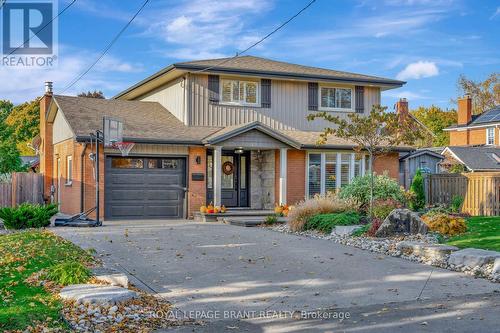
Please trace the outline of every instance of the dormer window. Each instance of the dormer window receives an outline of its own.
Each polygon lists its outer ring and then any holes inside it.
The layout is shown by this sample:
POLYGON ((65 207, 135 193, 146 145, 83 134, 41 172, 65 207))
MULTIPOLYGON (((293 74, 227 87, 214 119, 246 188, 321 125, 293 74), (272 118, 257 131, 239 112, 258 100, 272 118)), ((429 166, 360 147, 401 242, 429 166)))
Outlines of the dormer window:
POLYGON ((259 91, 260 93, 259 83, 255 81, 248 81, 232 79, 221 79, 221 102, 225 104, 230 104, 248 106, 257 106, 260 100, 259 91))
POLYGON ((493 127, 491 127, 486 129, 486 144, 489 145, 494 145, 495 139, 495 128, 493 127))
POLYGON ((352 88, 320 86, 319 92, 320 106, 320 110, 329 111, 353 111, 353 90, 352 88))

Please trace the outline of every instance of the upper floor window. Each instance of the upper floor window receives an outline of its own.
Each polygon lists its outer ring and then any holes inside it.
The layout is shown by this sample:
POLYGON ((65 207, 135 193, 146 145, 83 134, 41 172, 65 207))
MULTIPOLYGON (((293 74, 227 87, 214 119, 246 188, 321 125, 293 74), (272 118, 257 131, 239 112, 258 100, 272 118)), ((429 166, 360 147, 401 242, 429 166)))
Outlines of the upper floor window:
POLYGON ((486 144, 489 145, 494 145, 495 139, 495 128, 491 127, 486 129, 486 144))
POLYGON ((350 111, 353 109, 353 89, 349 88, 330 87, 324 86, 320 86, 320 109, 327 110, 350 111))
POLYGON ((247 81, 228 79, 222 79, 221 92, 220 94, 222 103, 226 103, 240 105, 258 105, 259 101, 259 83, 254 81, 247 81))

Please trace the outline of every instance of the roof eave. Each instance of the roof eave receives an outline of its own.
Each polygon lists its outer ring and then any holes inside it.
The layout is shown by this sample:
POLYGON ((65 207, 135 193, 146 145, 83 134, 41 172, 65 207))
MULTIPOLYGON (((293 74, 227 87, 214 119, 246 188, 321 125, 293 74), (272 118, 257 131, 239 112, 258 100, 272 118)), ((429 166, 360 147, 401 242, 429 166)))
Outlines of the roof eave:
MULTIPOLYGON (((172 140, 148 138, 139 138, 123 137, 124 141, 146 144, 161 144, 184 145, 192 145, 201 146, 204 144, 199 140, 172 140)), ((79 135, 75 137, 77 142, 90 142, 90 135, 79 135)))

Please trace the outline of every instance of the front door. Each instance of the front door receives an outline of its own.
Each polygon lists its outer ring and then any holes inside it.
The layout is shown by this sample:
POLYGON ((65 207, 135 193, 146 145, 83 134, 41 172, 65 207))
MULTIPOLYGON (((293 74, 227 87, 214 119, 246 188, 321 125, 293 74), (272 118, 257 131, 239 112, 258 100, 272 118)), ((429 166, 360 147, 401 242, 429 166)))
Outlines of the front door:
MULTIPOLYGON (((232 151, 223 151, 221 159, 221 197, 222 205, 229 207, 248 207, 249 205, 248 195, 249 167, 249 156, 248 152, 241 154, 236 154, 232 151)), ((207 172, 208 176, 207 189, 207 202, 213 202, 213 155, 209 153, 207 157, 207 172)))

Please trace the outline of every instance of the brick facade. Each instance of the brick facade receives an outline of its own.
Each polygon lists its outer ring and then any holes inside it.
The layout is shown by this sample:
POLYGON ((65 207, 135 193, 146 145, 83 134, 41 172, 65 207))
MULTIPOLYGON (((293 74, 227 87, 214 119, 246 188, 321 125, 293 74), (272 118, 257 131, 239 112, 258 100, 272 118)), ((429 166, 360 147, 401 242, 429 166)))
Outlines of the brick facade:
POLYGON ((374 172, 381 175, 382 174, 387 173, 389 177, 399 181, 399 153, 395 152, 391 152, 374 157, 373 168, 374 172))
POLYGON ((207 204, 206 202, 206 161, 207 149, 203 147, 189 147, 188 168, 188 190, 187 194, 188 198, 188 217, 193 217, 194 213, 199 211, 200 206, 207 204), (201 173, 205 175, 204 180, 202 181, 192 181, 192 173, 201 173), (197 165, 196 158, 198 155, 201 159, 201 163, 197 165))

